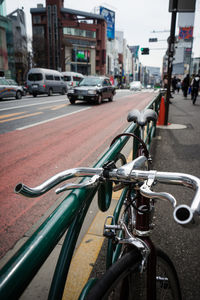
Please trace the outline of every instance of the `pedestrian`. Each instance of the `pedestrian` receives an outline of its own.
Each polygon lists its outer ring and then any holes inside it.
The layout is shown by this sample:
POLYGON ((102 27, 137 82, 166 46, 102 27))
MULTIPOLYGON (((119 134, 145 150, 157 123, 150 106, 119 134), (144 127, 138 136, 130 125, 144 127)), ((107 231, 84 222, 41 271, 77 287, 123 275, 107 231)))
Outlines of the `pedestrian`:
POLYGON ((190 80, 189 75, 188 73, 184 79, 183 78, 182 84, 182 88, 184 97, 187 98, 188 90, 190 84, 190 80))
POLYGON ((175 93, 177 86, 177 79, 175 75, 172 79, 172 93, 175 93))
POLYGON ((167 75, 164 75, 163 81, 163 85, 164 89, 167 89, 168 82, 167 75))
POLYGON ((193 79, 195 78, 195 74, 193 74, 191 78, 190 88, 191 92, 191 100, 193 100, 193 86, 192 88, 193 79))
MULTIPOLYGON (((168 76, 166 75, 164 75, 163 81, 164 89, 167 89, 168 85, 168 76)), ((168 98, 173 98, 172 94, 171 96, 171 90, 170 93, 170 97, 168 98)), ((171 104, 172 103, 169 99, 169 103, 171 104)))
POLYGON ((181 86, 181 80, 179 78, 177 81, 176 88, 178 93, 179 93, 181 86))
POLYGON ((192 99, 194 105, 196 101, 196 99, 198 95, 200 80, 199 76, 197 74, 193 79, 191 83, 193 93, 192 91, 192 96, 193 94, 192 99))

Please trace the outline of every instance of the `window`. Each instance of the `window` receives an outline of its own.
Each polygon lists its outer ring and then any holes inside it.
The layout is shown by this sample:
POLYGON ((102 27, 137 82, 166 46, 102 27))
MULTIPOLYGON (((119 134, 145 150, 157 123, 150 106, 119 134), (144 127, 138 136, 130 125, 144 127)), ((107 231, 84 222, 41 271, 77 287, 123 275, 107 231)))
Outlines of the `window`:
POLYGON ((41 73, 30 73, 28 76, 28 80, 31 81, 39 81, 43 79, 43 77, 41 73))
POLYGON ((65 27, 64 29, 63 27, 63 33, 67 35, 79 36, 91 38, 96 38, 96 31, 88 30, 83 30, 76 28, 65 27))
POLYGON ((64 76, 64 81, 71 81, 71 76, 64 76))
POLYGON ((0 79, 0 85, 8 85, 8 83, 5 79, 1 78, 3 79, 0 79))
POLYGON ((33 24, 40 24, 41 22, 41 16, 40 15, 36 15, 34 16, 33 17, 33 24))
POLYGON ((60 76, 54 76, 54 78, 56 81, 60 81, 60 76))
POLYGON ((48 74, 45 76, 46 80, 54 80, 53 75, 48 75, 48 74))
POLYGON ((80 82, 78 81, 82 80, 82 78, 75 76, 73 76, 73 81, 80 82))
POLYGON ((33 35, 42 36, 44 36, 44 27, 42 26, 33 26, 33 35))

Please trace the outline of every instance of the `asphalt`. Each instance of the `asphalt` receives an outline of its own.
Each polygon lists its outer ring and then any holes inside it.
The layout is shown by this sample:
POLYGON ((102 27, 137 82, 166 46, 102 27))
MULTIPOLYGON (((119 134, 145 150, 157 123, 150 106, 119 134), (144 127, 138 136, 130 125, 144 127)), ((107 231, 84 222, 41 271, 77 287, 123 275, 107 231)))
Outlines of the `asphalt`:
MULTIPOLYGON (((175 94, 171 102, 169 109, 169 121, 170 125, 158 127, 156 136, 153 140, 151 149, 151 153, 153 158, 153 164, 152 168, 161 171, 181 172, 191 174, 200 178, 200 96, 198 97, 195 105, 193 105, 189 95, 186 100, 181 93, 175 94)), ((153 232, 152 237, 156 245, 167 253, 174 263, 177 270, 180 281, 183 296, 183 300, 200 300, 200 259, 199 255, 200 243, 200 235, 199 233, 200 227, 184 228, 174 222, 173 217, 173 209, 168 202, 164 202, 158 200, 156 204, 156 218, 155 222, 156 226, 153 232)), ((57 260, 52 258, 44 265, 40 274, 23 295, 20 299, 47 299, 50 280, 46 275, 51 273, 49 268, 53 269, 52 260, 57 260), (38 296, 34 295, 38 289, 38 296)), ((179 205, 184 203, 189 205, 195 192, 182 187, 159 185, 156 190, 172 193, 176 198, 179 205)), ((106 240, 98 257, 91 275, 97 277, 101 275, 105 270, 106 240)), ((52 255, 57 256, 61 247, 60 243, 52 255)), ((67 295, 64 299, 69 299, 67 295)))
MULTIPOLYGON (((151 152, 153 159, 153 164, 152 168, 159 171, 180 172, 194 175, 200 178, 200 96, 198 97, 195 105, 192 104, 191 97, 184 98, 180 90, 179 94, 175 94, 171 100, 172 103, 169 107, 169 116, 168 120, 170 124, 166 126, 157 127, 157 134, 152 143, 151 152)), ((155 230, 153 231, 152 238, 157 246, 167 253, 176 267, 180 282, 183 300, 200 300, 200 234, 199 235, 200 225, 189 229, 176 224, 173 218, 173 209, 169 203, 158 200, 156 204, 156 211, 155 230)), ((194 192, 184 187, 160 185, 155 188, 160 191, 172 193, 177 200, 178 204, 190 204, 193 196, 194 192)), ((94 269, 91 276, 99 276, 105 271, 105 266, 103 263, 105 260, 105 251, 101 251, 94 269)), ((103 248, 106 249, 106 241, 103 248)))

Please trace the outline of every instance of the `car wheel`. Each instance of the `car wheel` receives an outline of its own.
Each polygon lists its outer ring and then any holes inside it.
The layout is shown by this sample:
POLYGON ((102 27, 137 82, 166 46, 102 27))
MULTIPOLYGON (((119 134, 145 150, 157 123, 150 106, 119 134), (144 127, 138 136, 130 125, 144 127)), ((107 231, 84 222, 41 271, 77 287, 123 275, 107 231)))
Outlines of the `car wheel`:
POLYGON ((53 95, 53 91, 51 87, 48 92, 48 96, 52 96, 53 95))
POLYGON ((73 98, 69 99, 69 100, 71 104, 75 104, 75 99, 71 99, 73 98))
POLYGON ((22 93, 19 91, 17 91, 16 94, 16 99, 21 99, 22 97, 22 93))
POLYGON ((100 105, 102 102, 102 95, 99 95, 97 100, 97 104, 100 105))
POLYGON ((108 99, 110 102, 113 101, 113 93, 108 99))
POLYGON ((33 97, 37 97, 37 94, 35 93, 33 93, 33 97))

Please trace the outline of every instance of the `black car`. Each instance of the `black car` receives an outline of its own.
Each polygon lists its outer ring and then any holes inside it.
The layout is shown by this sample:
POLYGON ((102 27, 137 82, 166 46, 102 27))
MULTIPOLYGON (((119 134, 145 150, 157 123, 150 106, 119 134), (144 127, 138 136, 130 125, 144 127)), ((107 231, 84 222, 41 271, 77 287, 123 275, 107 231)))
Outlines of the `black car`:
POLYGON ((91 102, 96 102, 97 104, 101 104, 103 99, 107 99, 112 102, 114 94, 116 93, 115 88, 111 83, 109 79, 109 78, 102 76, 89 76, 87 77, 86 77, 80 82, 78 86, 69 89, 67 95, 71 104, 74 104, 76 100, 79 100, 91 102))

